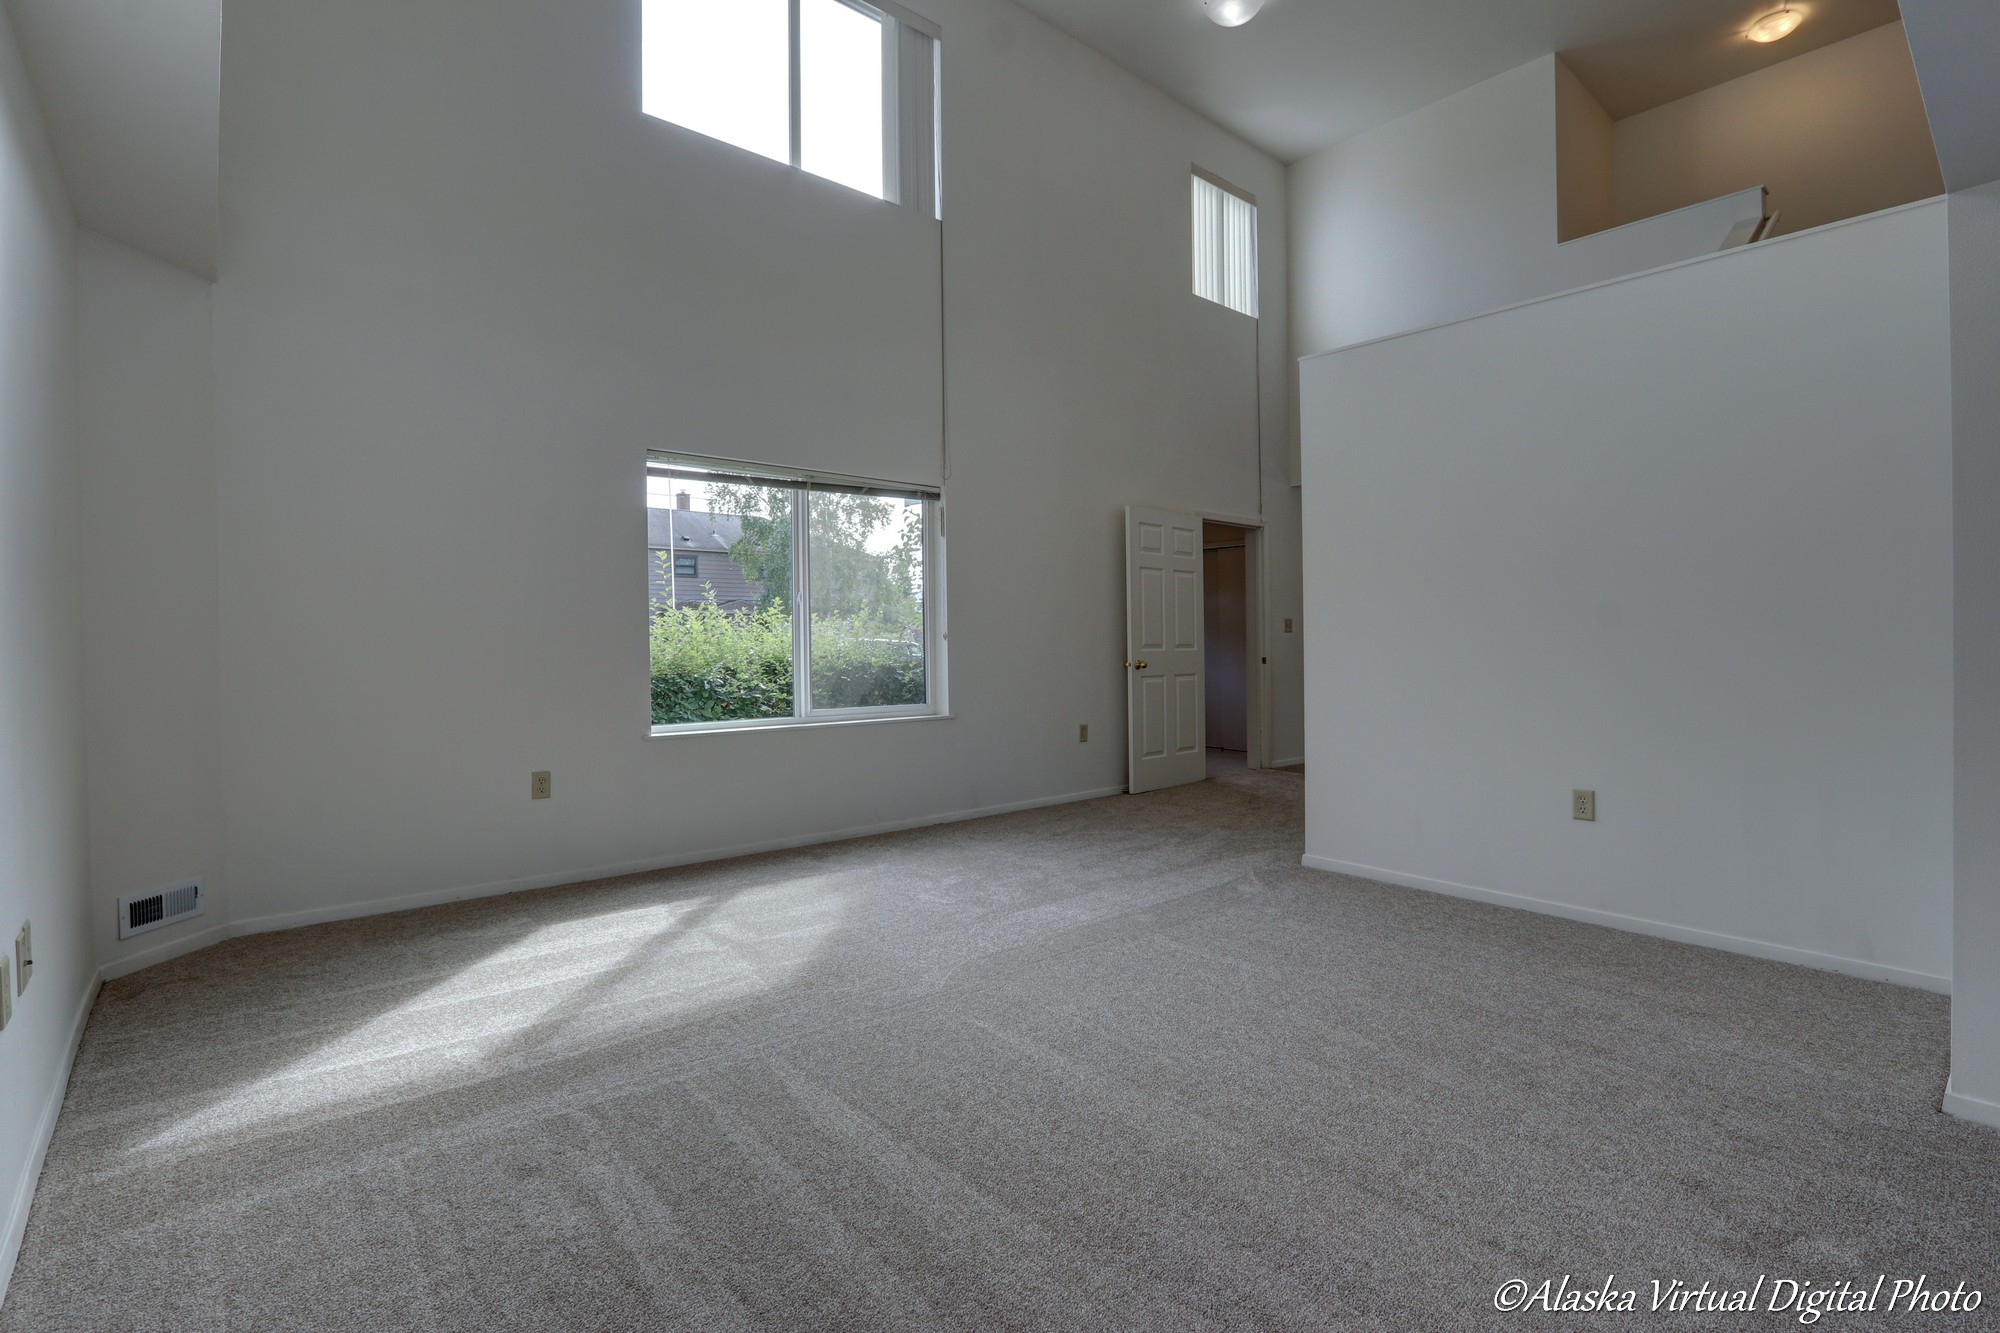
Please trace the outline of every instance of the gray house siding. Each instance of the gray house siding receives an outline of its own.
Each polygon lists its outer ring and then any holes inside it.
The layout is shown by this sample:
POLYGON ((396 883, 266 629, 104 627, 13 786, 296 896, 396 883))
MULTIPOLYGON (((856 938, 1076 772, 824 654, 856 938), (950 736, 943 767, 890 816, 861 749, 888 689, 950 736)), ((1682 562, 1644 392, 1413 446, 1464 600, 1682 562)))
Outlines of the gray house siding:
POLYGON ((649 508, 648 574, 651 606, 686 605, 703 601, 712 587, 717 604, 725 609, 753 609, 762 595, 762 585, 747 577, 728 552, 742 533, 739 519, 690 510, 649 508), (694 558, 695 575, 676 574, 669 555, 694 558))

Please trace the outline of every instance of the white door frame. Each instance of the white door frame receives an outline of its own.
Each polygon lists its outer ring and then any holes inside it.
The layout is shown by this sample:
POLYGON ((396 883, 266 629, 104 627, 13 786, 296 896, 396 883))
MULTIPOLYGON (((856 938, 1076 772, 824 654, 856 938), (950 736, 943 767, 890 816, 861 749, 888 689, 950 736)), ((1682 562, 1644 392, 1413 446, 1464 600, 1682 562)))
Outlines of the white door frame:
POLYGON ((1266 559, 1265 520, 1198 508, 1192 512, 1205 521, 1241 528, 1246 532, 1245 556, 1246 602, 1246 689, 1248 716, 1246 720, 1247 768, 1260 769, 1269 767, 1268 646, 1266 619, 1266 559))

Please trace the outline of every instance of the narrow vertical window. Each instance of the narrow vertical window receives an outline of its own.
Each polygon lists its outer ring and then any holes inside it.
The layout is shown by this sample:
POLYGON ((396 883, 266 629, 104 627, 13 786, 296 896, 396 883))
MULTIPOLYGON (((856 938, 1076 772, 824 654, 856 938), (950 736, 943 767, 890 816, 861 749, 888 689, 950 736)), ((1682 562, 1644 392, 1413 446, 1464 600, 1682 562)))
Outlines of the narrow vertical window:
POLYGON ((1193 237, 1193 290, 1196 295, 1255 318, 1258 314, 1257 206, 1254 197, 1198 169, 1191 176, 1193 237))

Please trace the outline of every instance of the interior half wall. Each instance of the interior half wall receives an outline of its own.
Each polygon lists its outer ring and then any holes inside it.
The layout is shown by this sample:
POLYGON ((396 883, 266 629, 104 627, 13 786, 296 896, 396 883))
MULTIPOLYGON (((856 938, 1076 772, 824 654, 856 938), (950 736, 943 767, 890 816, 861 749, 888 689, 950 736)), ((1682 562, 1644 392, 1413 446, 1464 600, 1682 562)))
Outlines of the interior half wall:
POLYGON ((1304 366, 1308 663, 1308 864, 1923 986, 1947 987, 1952 953, 1952 393, 1944 201, 1938 200, 1734 251, 1501 313, 1317 358, 1304 366), (1571 819, 1571 791, 1597 792, 1596 822, 1571 819))

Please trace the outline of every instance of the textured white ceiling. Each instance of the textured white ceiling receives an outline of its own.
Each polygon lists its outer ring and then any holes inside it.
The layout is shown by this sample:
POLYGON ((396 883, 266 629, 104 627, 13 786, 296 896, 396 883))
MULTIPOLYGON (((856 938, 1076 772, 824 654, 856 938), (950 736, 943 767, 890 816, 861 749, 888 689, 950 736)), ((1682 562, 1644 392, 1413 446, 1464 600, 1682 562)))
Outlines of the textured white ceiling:
MULTIPOLYGON (((1358 134, 1551 51, 1560 52, 1615 117, 1626 116, 1896 19, 1897 0, 1795 0, 1809 21, 1787 41, 1761 47, 1740 37, 1750 21, 1782 0, 1270 0, 1247 27, 1223 30, 1203 18, 1200 0, 1018 0, 1023 6, 1287 162, 1358 134)), ((221 0, 6 0, 82 224, 204 277, 217 272, 221 0)), ((1948 180, 1956 188, 2000 177, 2000 80, 1991 75, 2000 54, 2000 0, 1906 0, 1915 55, 1948 180)))
POLYGON ((217 269, 221 0, 6 0, 78 217, 83 226, 212 280, 217 269))
MULTIPOLYGON (((1017 0, 1022 6, 1283 160, 1290 161, 1370 129, 1549 52, 1560 52, 1615 117, 1631 115, 1897 19, 1897 0, 1795 0, 1809 19, 1793 37, 1768 46, 1749 42, 1741 34, 1757 16, 1779 7, 1783 0, 1270 0, 1246 27, 1223 30, 1203 18, 1200 0, 1017 0)), ((1976 6, 2000 6, 2000 0, 1961 0, 1976 6)))

